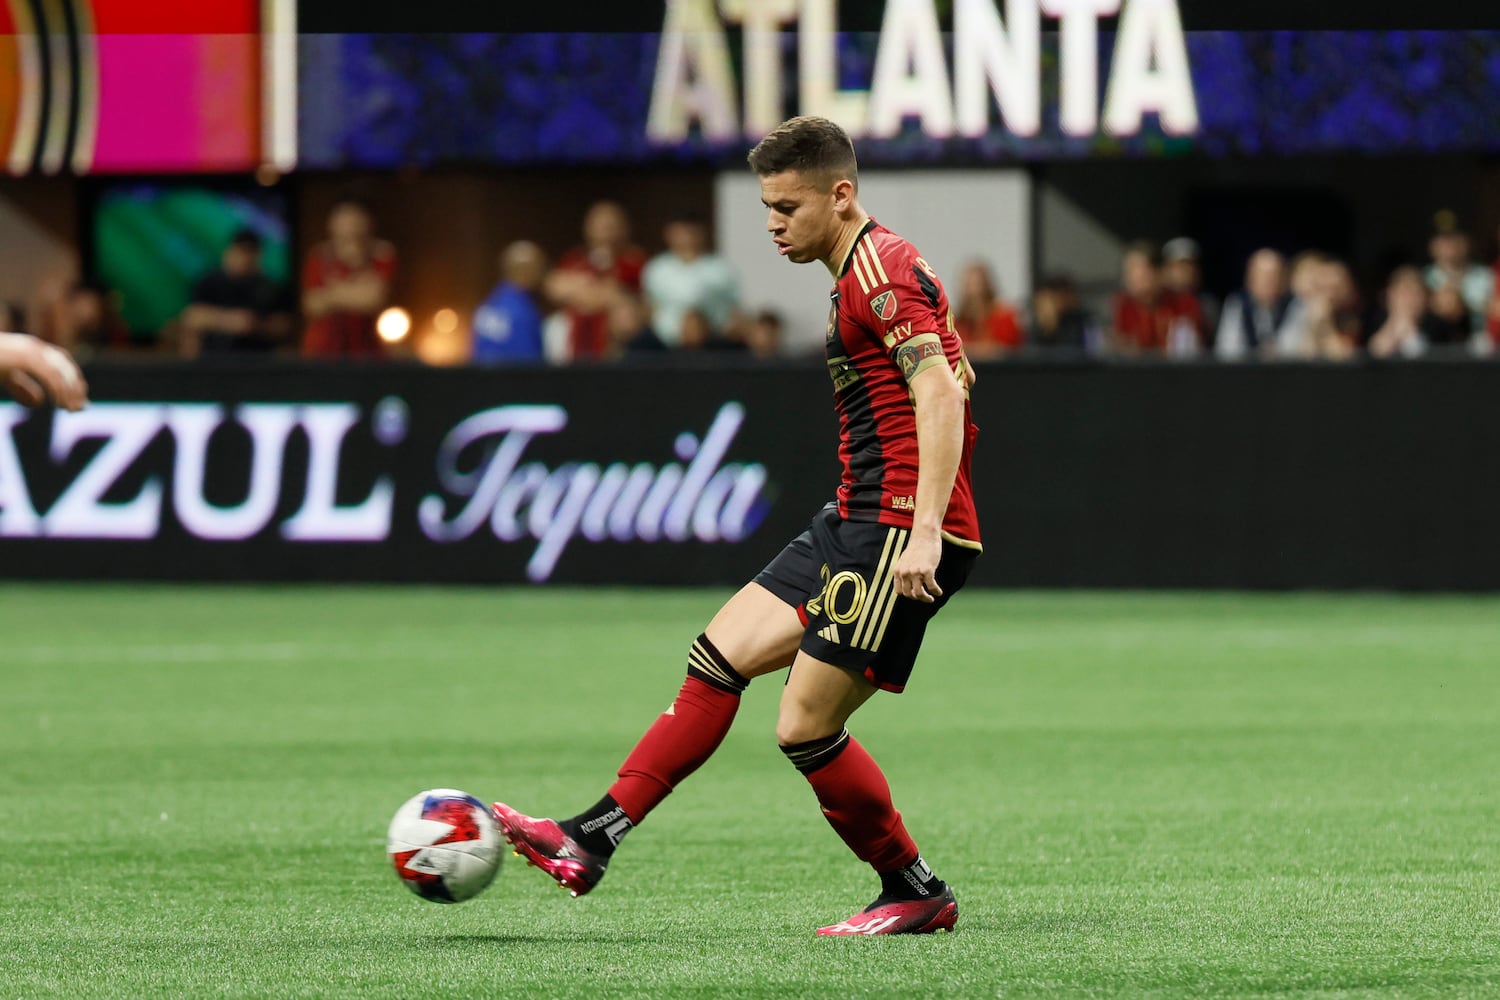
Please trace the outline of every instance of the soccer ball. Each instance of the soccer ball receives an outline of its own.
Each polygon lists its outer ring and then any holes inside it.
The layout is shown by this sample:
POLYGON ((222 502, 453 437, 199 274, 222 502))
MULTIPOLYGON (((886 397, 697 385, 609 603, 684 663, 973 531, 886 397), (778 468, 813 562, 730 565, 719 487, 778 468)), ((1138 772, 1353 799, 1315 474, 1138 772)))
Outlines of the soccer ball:
POLYGON ((501 832, 489 809, 477 798, 461 790, 440 788, 423 791, 405 802, 397 811, 388 829, 387 851, 396 872, 404 884, 423 899, 441 903, 458 903, 475 897, 493 881, 503 857, 501 832))

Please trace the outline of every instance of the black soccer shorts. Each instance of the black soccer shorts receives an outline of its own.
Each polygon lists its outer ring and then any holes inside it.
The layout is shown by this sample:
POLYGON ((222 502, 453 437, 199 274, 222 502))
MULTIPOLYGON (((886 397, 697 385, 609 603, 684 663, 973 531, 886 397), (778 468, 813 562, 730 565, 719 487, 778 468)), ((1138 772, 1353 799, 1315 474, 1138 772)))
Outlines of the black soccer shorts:
POLYGON ((808 528, 790 542, 753 580, 796 609, 806 628, 799 648, 818 659, 861 674, 879 689, 901 693, 914 667, 927 624, 967 580, 979 551, 944 540, 936 580, 943 593, 932 603, 902 597, 895 592, 893 571, 910 531, 874 522, 848 521, 840 516, 832 501, 813 518, 808 528))

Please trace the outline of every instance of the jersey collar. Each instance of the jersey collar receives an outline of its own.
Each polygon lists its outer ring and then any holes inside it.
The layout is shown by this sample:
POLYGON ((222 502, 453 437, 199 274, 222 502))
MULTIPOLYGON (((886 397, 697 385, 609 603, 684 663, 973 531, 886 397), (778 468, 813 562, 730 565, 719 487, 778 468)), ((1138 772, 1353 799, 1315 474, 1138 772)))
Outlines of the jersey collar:
POLYGON ((877 225, 876 220, 870 217, 851 243, 840 268, 839 273, 840 278, 846 275, 851 267, 854 251, 861 239, 877 225))

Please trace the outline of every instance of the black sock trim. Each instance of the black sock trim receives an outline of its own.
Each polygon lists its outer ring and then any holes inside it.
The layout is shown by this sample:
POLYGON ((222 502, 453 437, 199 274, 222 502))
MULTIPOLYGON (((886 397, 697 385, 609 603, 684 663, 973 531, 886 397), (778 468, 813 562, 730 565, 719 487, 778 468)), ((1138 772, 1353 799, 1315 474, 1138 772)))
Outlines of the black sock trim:
POLYGON ((622 808, 611 795, 607 794, 591 809, 565 820, 559 821, 559 825, 569 837, 591 853, 607 857, 634 825, 622 808))
POLYGON ((782 746, 781 749, 797 770, 805 775, 813 772, 833 762, 849 744, 850 736, 846 728, 837 734, 819 739, 796 744, 782 746))
POLYGON ((939 897, 946 889, 946 883, 935 875, 920 854, 911 864, 895 871, 878 873, 882 883, 882 894, 874 905, 889 901, 903 901, 929 899, 939 897))
POLYGON ((747 689, 750 680, 737 673, 704 633, 698 636, 690 648, 688 674, 728 693, 741 694, 747 689))

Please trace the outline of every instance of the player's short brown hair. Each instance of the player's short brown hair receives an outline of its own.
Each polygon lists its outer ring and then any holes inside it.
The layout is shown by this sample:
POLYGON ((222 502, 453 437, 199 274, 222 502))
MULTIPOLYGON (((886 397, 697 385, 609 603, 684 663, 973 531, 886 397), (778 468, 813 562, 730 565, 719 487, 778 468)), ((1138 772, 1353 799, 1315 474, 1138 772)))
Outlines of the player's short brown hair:
POLYGON ((787 120, 769 133, 749 152, 747 159, 752 170, 761 177, 792 170, 807 174, 821 189, 828 190, 840 179, 847 178, 858 188, 857 163, 852 142, 843 128, 829 119, 815 116, 801 116, 787 120))

